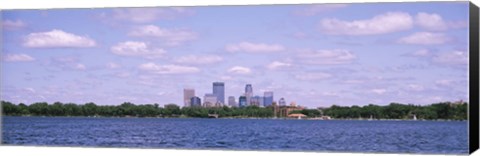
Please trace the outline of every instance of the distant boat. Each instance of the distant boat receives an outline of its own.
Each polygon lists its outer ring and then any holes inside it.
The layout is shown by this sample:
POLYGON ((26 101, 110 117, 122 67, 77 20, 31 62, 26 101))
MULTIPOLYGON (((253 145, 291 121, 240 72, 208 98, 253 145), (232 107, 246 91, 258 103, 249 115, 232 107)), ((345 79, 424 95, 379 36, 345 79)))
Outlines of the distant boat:
POLYGON ((373 116, 371 114, 369 120, 373 120, 373 116))
POLYGON ((415 114, 413 117, 413 120, 417 120, 417 118, 415 114))

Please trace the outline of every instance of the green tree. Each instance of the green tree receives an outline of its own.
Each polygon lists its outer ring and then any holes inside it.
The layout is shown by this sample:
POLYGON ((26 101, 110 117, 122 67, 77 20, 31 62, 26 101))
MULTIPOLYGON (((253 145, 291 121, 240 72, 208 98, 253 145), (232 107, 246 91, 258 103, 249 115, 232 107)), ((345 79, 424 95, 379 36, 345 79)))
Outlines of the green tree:
POLYGON ((179 115, 181 114, 180 107, 178 105, 174 104, 168 104, 164 106, 164 115, 168 116, 179 115))
POLYGON ((35 103, 31 104, 28 108, 30 113, 31 112, 33 115, 42 116, 47 116, 48 114, 48 103, 44 102, 38 102, 40 103, 35 103))
POLYGON ((48 115, 51 116, 63 116, 67 115, 65 113, 65 109, 62 103, 60 102, 56 102, 52 105, 49 105, 48 108, 48 115))
POLYGON ((81 108, 83 115, 88 116, 92 116, 97 115, 97 105, 95 103, 91 102, 90 102, 88 103, 87 103, 81 107, 81 108))
POLYGON ((20 111, 19 110, 17 107, 17 106, 10 102, 5 101, 1 101, 2 109, 2 113, 6 115, 18 115, 20 111))

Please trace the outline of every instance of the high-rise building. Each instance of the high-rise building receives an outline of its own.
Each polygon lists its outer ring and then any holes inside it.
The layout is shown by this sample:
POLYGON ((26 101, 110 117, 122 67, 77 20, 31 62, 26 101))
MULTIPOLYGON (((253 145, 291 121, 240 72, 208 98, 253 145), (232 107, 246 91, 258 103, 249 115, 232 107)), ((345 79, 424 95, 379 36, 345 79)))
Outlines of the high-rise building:
POLYGON ((246 100, 246 104, 249 105, 251 104, 251 98, 253 95, 253 89, 251 84, 247 84, 245 88, 245 94, 246 100))
POLYGON ((191 98, 194 97, 195 97, 195 90, 193 89, 186 89, 188 88, 184 89, 184 105, 185 107, 189 107, 191 103, 191 98))
POLYGON ((251 100, 251 105, 260 106, 260 102, 263 101, 263 97, 261 97, 257 95, 257 96, 252 97, 251 100))
POLYGON ((284 97, 280 98, 279 102, 279 106, 286 106, 286 102, 284 98, 282 98, 284 97))
POLYGON ((222 103, 220 104, 225 104, 225 86, 223 82, 213 82, 213 92, 212 92, 217 98, 218 102, 222 103))
POLYGON ((273 97, 274 99, 273 95, 274 95, 272 91, 268 91, 264 92, 264 103, 263 103, 265 107, 270 106, 273 104, 273 97))
POLYGON ((201 100, 199 97, 195 96, 196 97, 192 97, 190 101, 191 101, 190 106, 193 107, 201 107, 201 103, 202 105, 201 100))
POLYGON ((234 96, 229 96, 228 101, 228 105, 232 107, 237 107, 236 101, 234 96))
POLYGON ((216 104, 218 100, 217 101, 217 96, 216 96, 213 94, 211 94, 207 93, 206 95, 205 93, 204 100, 204 106, 207 107, 214 107, 216 104))
POLYGON ((264 97, 263 96, 259 96, 258 103, 260 104, 257 106, 264 107, 264 97))
POLYGON ((246 96, 240 96, 239 99, 239 107, 246 107, 247 105, 247 103, 246 96))

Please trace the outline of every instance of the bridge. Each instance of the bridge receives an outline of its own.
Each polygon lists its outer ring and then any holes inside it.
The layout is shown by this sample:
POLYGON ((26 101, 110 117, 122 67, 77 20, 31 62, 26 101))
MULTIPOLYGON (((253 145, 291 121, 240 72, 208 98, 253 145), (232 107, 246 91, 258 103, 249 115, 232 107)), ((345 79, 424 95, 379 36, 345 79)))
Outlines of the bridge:
POLYGON ((208 114, 208 118, 218 118, 218 114, 208 114))

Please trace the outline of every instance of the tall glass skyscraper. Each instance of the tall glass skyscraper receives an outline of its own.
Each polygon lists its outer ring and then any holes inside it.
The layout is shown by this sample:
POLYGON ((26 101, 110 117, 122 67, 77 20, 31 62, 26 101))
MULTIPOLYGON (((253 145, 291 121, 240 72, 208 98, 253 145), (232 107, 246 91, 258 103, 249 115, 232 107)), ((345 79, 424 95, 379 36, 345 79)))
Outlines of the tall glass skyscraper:
POLYGON ((282 97, 279 101, 279 106, 286 106, 286 102, 284 98, 282 97))
POLYGON ((223 82, 213 82, 213 93, 217 98, 218 102, 222 103, 220 104, 225 104, 225 86, 223 82))
POLYGON ((263 97, 261 97, 257 95, 257 96, 252 97, 251 101, 251 105, 260 106, 261 101, 263 101, 263 97))
POLYGON ((250 105, 251 103, 251 99, 253 95, 253 89, 251 84, 247 84, 245 88, 245 89, 246 105, 250 105))
POLYGON ((207 107, 214 107, 218 101, 217 96, 216 96, 213 94, 207 93, 206 95, 205 93, 204 100, 204 106, 207 107))
POLYGON ((194 97, 195 97, 195 90, 193 89, 184 89, 184 105, 185 107, 189 107, 191 104, 191 98, 194 97))
POLYGON ((191 107, 201 107, 201 99, 199 97, 195 96, 196 97, 192 97, 190 101, 191 101, 191 107))
POLYGON ((246 107, 247 105, 247 101, 246 103, 247 99, 246 101, 246 96, 240 96, 239 99, 239 107, 246 107))
POLYGON ((264 99, 263 103, 265 107, 270 106, 273 104, 273 95, 274 95, 272 91, 268 91, 264 92, 264 97, 263 97, 264 99))
POLYGON ((228 101, 228 105, 232 107, 237 107, 236 100, 235 102, 235 97, 233 96, 229 96, 228 101))

